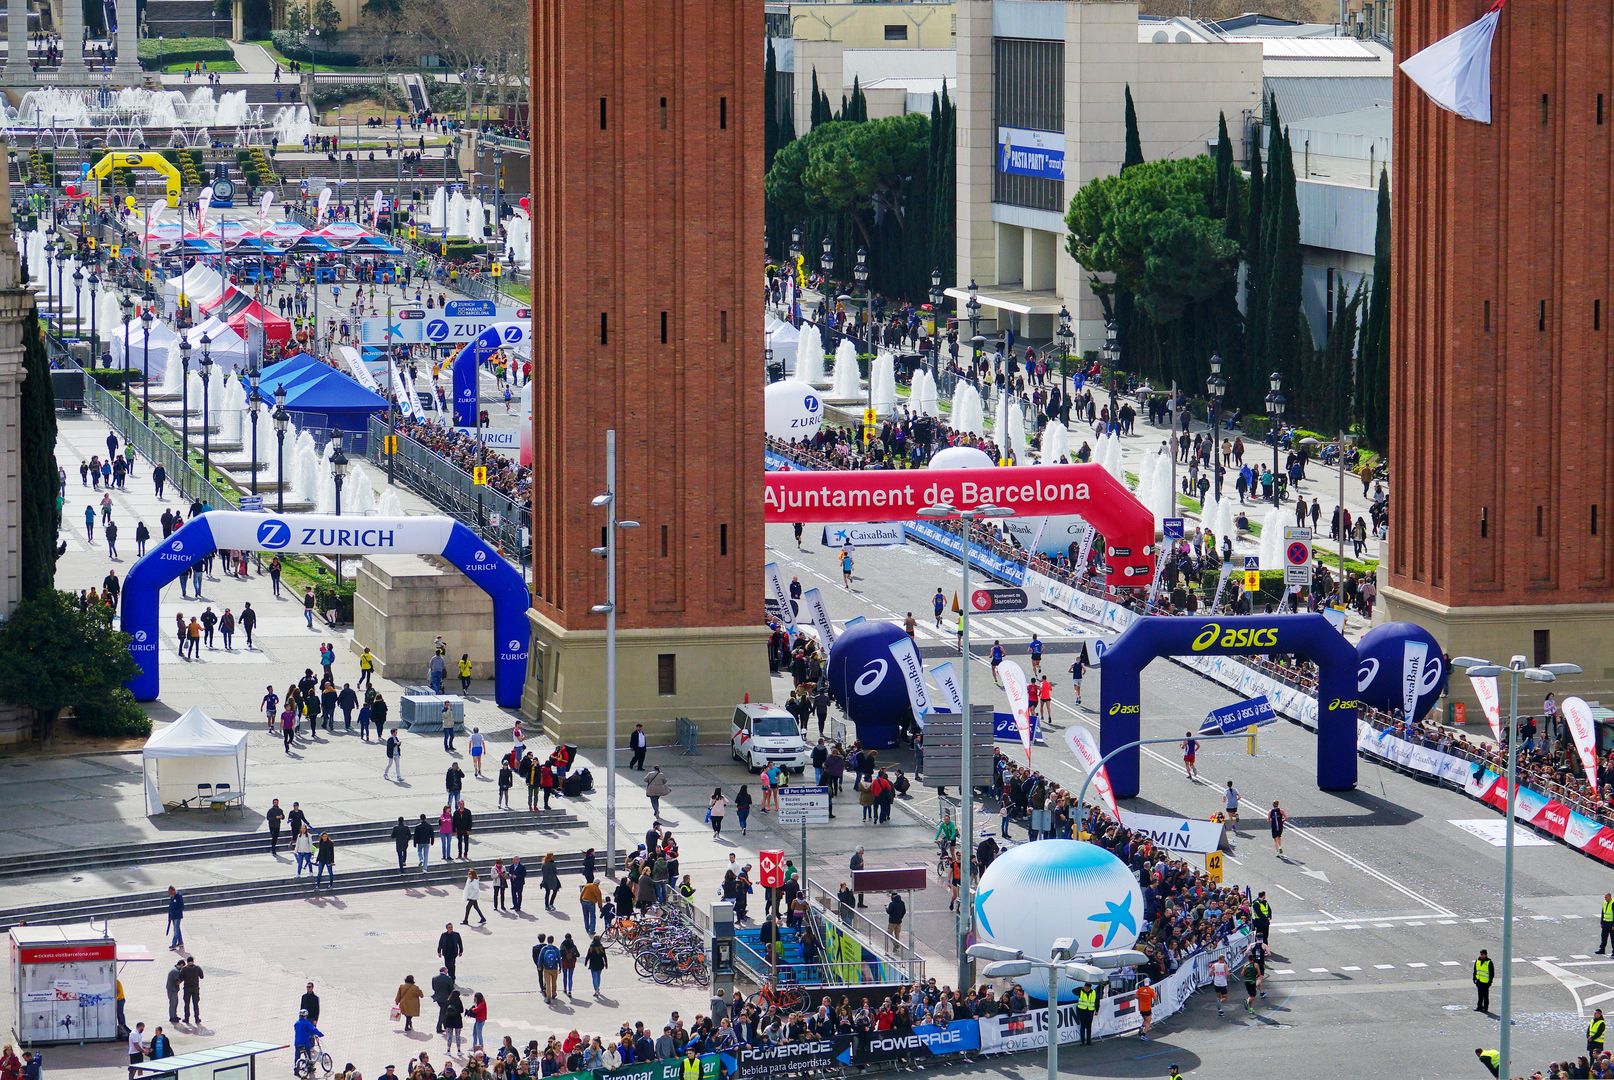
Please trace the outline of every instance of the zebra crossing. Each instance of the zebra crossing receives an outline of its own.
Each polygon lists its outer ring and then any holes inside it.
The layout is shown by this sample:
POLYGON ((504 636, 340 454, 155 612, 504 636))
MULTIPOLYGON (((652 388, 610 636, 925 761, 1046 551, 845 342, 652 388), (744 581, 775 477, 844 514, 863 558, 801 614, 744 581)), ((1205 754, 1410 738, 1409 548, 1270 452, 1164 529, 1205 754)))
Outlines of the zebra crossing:
MULTIPOLYGON (((971 647, 988 645, 995 639, 1005 645, 1028 643, 1034 634, 1051 649, 1060 646, 1072 649, 1078 641, 1095 637, 1095 633, 1070 616, 1055 612, 1014 615, 975 615, 971 622, 971 647)), ((944 643, 957 646, 957 615, 944 611, 942 628, 936 627, 932 617, 921 618, 916 611, 916 636, 920 645, 944 643)))

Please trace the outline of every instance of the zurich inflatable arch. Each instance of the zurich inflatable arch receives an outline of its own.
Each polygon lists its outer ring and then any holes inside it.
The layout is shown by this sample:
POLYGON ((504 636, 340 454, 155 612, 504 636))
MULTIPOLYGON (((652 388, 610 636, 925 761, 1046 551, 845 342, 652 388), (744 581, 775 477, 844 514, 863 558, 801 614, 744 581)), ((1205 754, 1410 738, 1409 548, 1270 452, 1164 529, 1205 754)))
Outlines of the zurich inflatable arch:
MULTIPOLYGON (((1103 653, 1099 749, 1104 755, 1140 738, 1141 722, 1140 676, 1144 667, 1157 658, 1168 656, 1203 656, 1290 653, 1312 659, 1318 670, 1317 699, 1317 783, 1322 790, 1349 790, 1357 785, 1357 650, 1320 614, 1294 614, 1268 617, 1205 618, 1153 616, 1139 618, 1103 653)), ((1134 747, 1108 760, 1107 771, 1115 796, 1126 799, 1139 794, 1139 749, 1134 747)))
POLYGON ((452 379, 454 422, 458 427, 475 427, 478 423, 478 372, 483 361, 500 349, 526 344, 531 333, 529 324, 524 322, 500 322, 487 327, 460 350, 451 365, 452 379))
POLYGON ((525 614, 531 600, 521 573, 463 524, 443 516, 384 517, 305 514, 281 515, 213 510, 190 521, 165 540, 149 549, 130 569, 124 581, 120 626, 131 638, 130 650, 139 672, 126 684, 138 701, 153 701, 159 693, 159 595, 162 588, 217 549, 362 556, 377 554, 437 554, 455 566, 493 599, 495 699, 500 707, 519 707, 531 632, 525 614))

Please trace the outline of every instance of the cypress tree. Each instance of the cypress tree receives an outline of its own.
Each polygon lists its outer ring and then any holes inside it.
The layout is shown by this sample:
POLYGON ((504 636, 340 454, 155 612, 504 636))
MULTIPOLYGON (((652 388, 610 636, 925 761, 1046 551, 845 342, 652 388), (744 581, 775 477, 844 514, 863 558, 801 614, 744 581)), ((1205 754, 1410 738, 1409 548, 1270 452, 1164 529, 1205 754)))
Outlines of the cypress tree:
POLYGON ((1305 321, 1301 311, 1302 262, 1300 253, 1297 191, 1287 131, 1277 141, 1280 159, 1275 163, 1269 162, 1268 182, 1276 187, 1276 214, 1269 215, 1271 243, 1267 298, 1267 356, 1273 367, 1293 383, 1302 355, 1302 329, 1305 321))
POLYGON ((956 114, 945 81, 940 96, 938 121, 934 128, 931 190, 930 265, 925 268, 928 282, 928 271, 932 268, 941 269, 944 288, 955 280, 956 250, 956 114))
POLYGON ((1264 396, 1268 370, 1266 340, 1266 275, 1268 262, 1264 243, 1267 215, 1267 186, 1259 144, 1252 147, 1250 163, 1249 209, 1245 225, 1246 274, 1245 285, 1245 371, 1238 390, 1247 406, 1257 407, 1264 396))
POLYGON ((23 326, 24 376, 20 394, 20 462, 18 466, 21 489, 20 525, 20 585, 24 599, 53 589, 56 558, 56 537, 60 525, 56 509, 57 476, 54 455, 57 430, 54 397, 47 354, 41 334, 37 309, 30 309, 23 326))
POLYGON ((1121 166, 1122 171, 1131 166, 1143 163, 1144 159, 1135 109, 1129 83, 1125 87, 1125 148, 1123 162, 1121 166))
POLYGON ((1219 215, 1226 216, 1228 211, 1228 196, 1233 187, 1233 154, 1224 113, 1220 113, 1219 118, 1218 140, 1215 154, 1216 176, 1212 210, 1219 215))
POLYGON ((777 84, 777 68, 776 53, 770 37, 767 43, 765 66, 765 122, 764 126, 765 142, 765 170, 771 166, 779 145, 777 127, 779 112, 777 84))
POLYGON ((1387 172, 1381 172, 1378 199, 1373 276, 1362 333, 1360 356, 1360 384, 1357 397, 1357 409, 1369 444, 1381 452, 1388 452, 1390 395, 1389 376, 1390 286, 1391 282, 1390 247, 1391 214, 1387 172))

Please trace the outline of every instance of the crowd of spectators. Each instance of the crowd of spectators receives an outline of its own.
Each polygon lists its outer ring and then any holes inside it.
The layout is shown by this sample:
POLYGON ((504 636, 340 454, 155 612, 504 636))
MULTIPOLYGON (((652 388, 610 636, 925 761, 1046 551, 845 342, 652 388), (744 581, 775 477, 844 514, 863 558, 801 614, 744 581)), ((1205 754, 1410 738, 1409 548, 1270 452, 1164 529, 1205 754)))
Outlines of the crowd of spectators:
POLYGON ((468 473, 478 466, 485 466, 488 470, 486 486, 520 503, 531 504, 532 469, 503 454, 486 452, 478 440, 455 429, 449 428, 436 419, 409 419, 399 418, 398 430, 468 473))
POLYGON ((1601 1050, 1594 1055, 1582 1054, 1577 1058, 1551 1062, 1545 1071, 1538 1070, 1531 1074, 1530 1080, 1611 1080, 1614 1076, 1614 1058, 1609 1050, 1601 1050))

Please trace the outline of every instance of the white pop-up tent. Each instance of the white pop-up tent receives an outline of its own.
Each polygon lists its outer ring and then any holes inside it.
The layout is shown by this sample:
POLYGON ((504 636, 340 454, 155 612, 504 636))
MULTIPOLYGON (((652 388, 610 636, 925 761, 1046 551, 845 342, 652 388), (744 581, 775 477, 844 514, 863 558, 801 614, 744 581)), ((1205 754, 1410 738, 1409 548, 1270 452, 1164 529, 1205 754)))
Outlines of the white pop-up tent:
POLYGON ((158 380, 167 366, 168 347, 178 339, 176 333, 160 320, 154 320, 150 327, 148 344, 146 326, 137 318, 117 328, 112 335, 111 346, 115 366, 122 367, 127 354, 130 367, 141 370, 149 364, 152 380, 158 380))
POLYGON ((143 770, 147 815, 163 814, 167 805, 195 798, 200 784, 229 784, 234 793, 244 793, 247 733, 226 728, 193 706, 173 723, 153 733, 143 748, 143 770))
POLYGON ((204 305, 222 295, 226 284, 224 278, 218 271, 198 262, 183 274, 169 279, 164 284, 164 310, 171 313, 177 308, 179 298, 183 296, 188 304, 195 306, 204 305))

